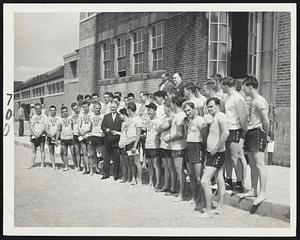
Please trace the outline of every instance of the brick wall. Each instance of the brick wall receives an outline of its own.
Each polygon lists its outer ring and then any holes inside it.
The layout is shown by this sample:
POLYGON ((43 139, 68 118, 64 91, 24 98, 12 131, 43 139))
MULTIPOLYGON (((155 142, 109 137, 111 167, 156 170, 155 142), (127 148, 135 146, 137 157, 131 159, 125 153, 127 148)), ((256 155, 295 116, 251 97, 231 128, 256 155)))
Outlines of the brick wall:
POLYGON ((80 39, 85 40, 93 36, 97 25, 100 38, 107 39, 113 39, 111 42, 111 60, 113 72, 110 79, 101 79, 100 70, 102 67, 101 59, 100 42, 86 47, 80 48, 79 65, 79 88, 81 92, 91 93, 92 89, 96 89, 94 85, 95 79, 99 85, 98 91, 103 94, 104 89, 111 89, 111 91, 117 91, 122 86, 120 90, 128 93, 126 86, 134 86, 134 91, 148 90, 150 92, 155 92, 160 81, 161 70, 155 73, 149 72, 149 50, 150 46, 149 37, 149 32, 151 24, 163 21, 165 30, 164 35, 165 39, 164 46, 164 69, 170 73, 170 78, 175 71, 179 71, 182 73, 184 82, 190 82, 190 81, 203 83, 205 81, 207 72, 207 51, 208 31, 207 27, 208 21, 205 16, 205 13, 190 13, 106 13, 98 15, 98 24, 96 24, 94 19, 88 20, 80 24, 80 39), (143 29, 144 35, 143 34, 144 42, 143 46, 144 52, 144 74, 133 74, 132 57, 132 44, 129 32, 138 29, 143 29), (115 38, 121 34, 126 34, 126 60, 127 64, 126 73, 126 77, 120 78, 117 76, 115 54, 115 38), (121 29, 129 29, 124 33, 121 29))
POLYGON ((291 64, 290 60, 291 48, 291 18, 290 13, 280 12, 278 20, 278 53, 277 70, 276 93, 277 91, 276 100, 276 107, 290 107, 290 93, 291 69, 290 71, 291 64))

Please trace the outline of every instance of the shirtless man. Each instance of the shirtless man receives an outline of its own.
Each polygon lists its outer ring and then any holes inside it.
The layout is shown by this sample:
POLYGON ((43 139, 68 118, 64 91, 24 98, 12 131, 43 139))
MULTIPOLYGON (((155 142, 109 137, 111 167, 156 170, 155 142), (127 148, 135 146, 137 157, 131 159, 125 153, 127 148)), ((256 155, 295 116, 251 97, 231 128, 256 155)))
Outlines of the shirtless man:
POLYGON ((213 116, 213 121, 209 125, 209 132, 207 140, 207 149, 206 156, 207 154, 206 166, 201 181, 202 186, 204 190, 205 197, 206 203, 206 208, 205 212, 200 215, 201 218, 211 218, 213 213, 211 208, 212 194, 211 186, 210 185, 212 177, 214 177, 217 183, 218 187, 218 206, 215 210, 214 213, 219 214, 223 214, 223 206, 225 191, 225 184, 223 174, 223 169, 222 167, 225 161, 225 143, 229 135, 229 131, 226 116, 224 113, 220 112, 220 100, 214 97, 208 99, 206 105, 207 103, 208 112, 213 116))
POLYGON ((47 137, 47 141, 49 148, 50 159, 52 164, 52 168, 55 169, 55 146, 57 145, 56 136, 59 129, 60 119, 57 115, 56 117, 56 106, 53 105, 49 107, 50 114, 48 118, 46 130, 47 137))
POLYGON ((32 168, 35 166, 36 152, 38 147, 40 147, 41 155, 41 167, 45 167, 45 150, 44 152, 45 144, 45 131, 47 122, 47 118, 46 116, 42 114, 41 108, 41 104, 40 103, 36 103, 34 107, 35 111, 35 113, 30 120, 30 129, 32 136, 31 134, 32 150, 32 166, 28 168, 32 168))

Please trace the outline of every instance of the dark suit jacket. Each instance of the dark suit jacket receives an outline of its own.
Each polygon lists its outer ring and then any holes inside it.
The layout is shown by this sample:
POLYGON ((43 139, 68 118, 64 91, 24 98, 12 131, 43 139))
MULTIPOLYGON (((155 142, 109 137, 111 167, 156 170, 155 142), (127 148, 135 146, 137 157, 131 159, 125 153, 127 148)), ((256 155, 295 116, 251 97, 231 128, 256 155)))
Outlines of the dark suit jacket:
POLYGON ((118 144, 120 137, 119 135, 114 135, 111 133, 106 133, 106 129, 108 129, 118 131, 120 132, 121 131, 121 127, 122 121, 120 117, 119 113, 116 113, 115 121, 113 121, 112 117, 112 113, 109 113, 105 115, 104 116, 101 126, 102 129, 105 134, 104 138, 104 142, 105 146, 116 147, 118 147, 118 144))
MULTIPOLYGON (((173 87, 174 87, 176 86, 169 81, 167 81, 162 89, 162 91, 168 91, 173 87)), ((160 89, 162 85, 163 84, 160 84, 159 89, 160 91, 160 89)))
POLYGON ((178 94, 182 97, 184 97, 184 84, 182 81, 177 87, 176 85, 177 94, 178 94))

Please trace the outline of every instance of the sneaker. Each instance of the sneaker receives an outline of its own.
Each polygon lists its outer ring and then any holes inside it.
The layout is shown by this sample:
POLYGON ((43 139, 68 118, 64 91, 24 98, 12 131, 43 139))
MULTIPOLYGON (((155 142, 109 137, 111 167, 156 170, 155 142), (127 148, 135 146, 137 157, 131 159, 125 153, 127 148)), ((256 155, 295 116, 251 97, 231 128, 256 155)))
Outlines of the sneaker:
POLYGON ((201 213, 197 216, 199 216, 199 218, 205 219, 212 218, 212 213, 207 213, 206 211, 203 213, 201 213))
POLYGON ((233 190, 233 184, 231 179, 225 179, 225 189, 228 190, 233 190))
POLYGON ((234 187, 234 191, 236 191, 238 193, 244 193, 244 187, 241 185, 239 184, 234 187))
POLYGON ((212 210, 213 215, 214 214, 223 215, 224 214, 224 210, 222 208, 218 207, 216 209, 212 210))

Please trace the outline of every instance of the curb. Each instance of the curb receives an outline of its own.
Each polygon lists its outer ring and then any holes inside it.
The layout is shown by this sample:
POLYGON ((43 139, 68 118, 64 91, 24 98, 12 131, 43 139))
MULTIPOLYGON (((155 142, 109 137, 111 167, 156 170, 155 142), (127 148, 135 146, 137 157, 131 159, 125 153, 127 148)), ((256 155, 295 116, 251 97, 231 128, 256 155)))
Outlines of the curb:
MULTIPOLYGON (((253 197, 248 197, 241 199, 237 196, 233 194, 231 190, 226 190, 224 201, 224 204, 243 210, 247 211, 251 214, 257 214, 262 216, 266 216, 278 219, 286 222, 290 222, 290 207, 286 205, 283 205, 271 202, 267 200, 263 201, 260 205, 256 206, 253 205, 254 199, 253 197)), ((18 146, 22 146, 27 148, 31 148, 31 143, 25 143, 15 140, 14 143, 18 146)), ((186 197, 190 199, 191 192, 190 188, 190 184, 187 183, 186 188, 186 197)), ((148 183, 148 172, 143 172, 143 183, 148 183)), ((60 158, 60 154, 56 153, 55 152, 55 156, 60 158)), ((217 198, 214 193, 213 200, 216 200, 217 198)), ((162 183, 163 185, 163 180, 162 183)))

